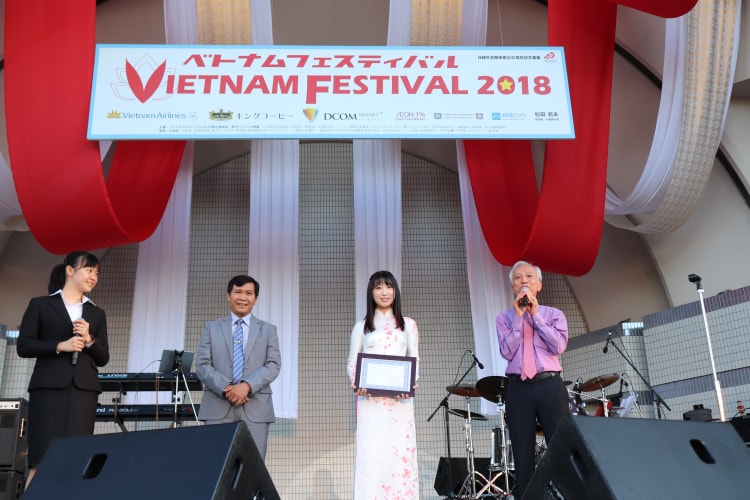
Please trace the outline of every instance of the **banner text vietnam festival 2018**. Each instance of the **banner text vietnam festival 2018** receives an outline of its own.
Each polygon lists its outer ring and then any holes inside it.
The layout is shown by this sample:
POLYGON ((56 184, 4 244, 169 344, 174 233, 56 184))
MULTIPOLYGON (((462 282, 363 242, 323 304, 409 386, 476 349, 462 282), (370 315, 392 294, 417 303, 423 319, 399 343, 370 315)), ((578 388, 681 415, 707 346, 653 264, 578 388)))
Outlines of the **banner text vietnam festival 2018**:
POLYGON ((563 52, 561 48, 357 47, 266 47, 97 45, 88 137, 92 139, 301 138, 409 138, 574 138, 574 134, 563 52))

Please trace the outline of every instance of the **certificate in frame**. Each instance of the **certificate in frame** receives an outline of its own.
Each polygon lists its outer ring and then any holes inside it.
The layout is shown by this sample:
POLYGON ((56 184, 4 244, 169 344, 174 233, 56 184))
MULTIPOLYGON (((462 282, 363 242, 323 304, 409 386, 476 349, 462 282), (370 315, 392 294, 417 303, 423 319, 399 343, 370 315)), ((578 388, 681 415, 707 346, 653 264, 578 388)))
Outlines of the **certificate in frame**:
POLYGON ((357 361, 355 383, 357 389, 363 388, 367 389, 368 394, 375 396, 389 396, 393 397, 402 394, 409 394, 412 398, 415 392, 414 387, 416 379, 416 357, 410 357, 359 353, 357 361))

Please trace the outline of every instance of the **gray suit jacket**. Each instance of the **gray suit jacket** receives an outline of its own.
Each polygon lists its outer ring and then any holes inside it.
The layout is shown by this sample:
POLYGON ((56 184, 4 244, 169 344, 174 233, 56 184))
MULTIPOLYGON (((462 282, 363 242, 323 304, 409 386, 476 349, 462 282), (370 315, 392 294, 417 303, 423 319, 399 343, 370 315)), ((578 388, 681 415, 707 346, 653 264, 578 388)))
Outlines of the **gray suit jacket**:
MULTIPOLYGON (((232 406, 230 402, 222 396, 222 391, 232 380, 232 334, 231 315, 216 320, 206 322, 202 331, 197 352, 196 371, 197 375, 204 385, 204 392, 198 415, 200 420, 212 420, 224 418, 232 406)), ((249 320, 249 331, 247 345, 244 352, 245 358, 243 380, 249 383, 252 388, 252 394, 249 401, 242 406, 250 422, 273 422, 275 418, 270 384, 279 374, 281 363, 279 345, 276 326, 258 319, 253 315, 249 320)))

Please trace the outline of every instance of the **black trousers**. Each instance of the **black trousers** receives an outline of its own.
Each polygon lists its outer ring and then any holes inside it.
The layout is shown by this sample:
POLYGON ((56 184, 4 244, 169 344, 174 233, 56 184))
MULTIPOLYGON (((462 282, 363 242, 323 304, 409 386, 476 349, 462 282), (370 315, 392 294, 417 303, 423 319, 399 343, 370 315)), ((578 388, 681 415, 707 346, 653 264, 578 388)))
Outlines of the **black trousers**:
POLYGON ((568 413, 568 393, 561 378, 558 374, 539 381, 522 381, 517 377, 510 375, 505 395, 506 414, 515 468, 515 479, 514 498, 520 500, 534 472, 537 422, 541 425, 547 443, 551 442, 552 435, 563 416, 568 413))

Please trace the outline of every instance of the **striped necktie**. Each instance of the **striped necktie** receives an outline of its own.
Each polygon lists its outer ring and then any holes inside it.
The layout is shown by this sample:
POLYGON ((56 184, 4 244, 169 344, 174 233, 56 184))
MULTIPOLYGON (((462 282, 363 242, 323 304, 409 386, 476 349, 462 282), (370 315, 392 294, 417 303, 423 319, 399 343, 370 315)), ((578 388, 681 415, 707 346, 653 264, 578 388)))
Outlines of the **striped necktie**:
POLYGON ((243 328, 244 321, 240 319, 236 321, 236 326, 233 333, 233 365, 232 384, 236 385, 241 382, 244 369, 243 338, 243 328))

